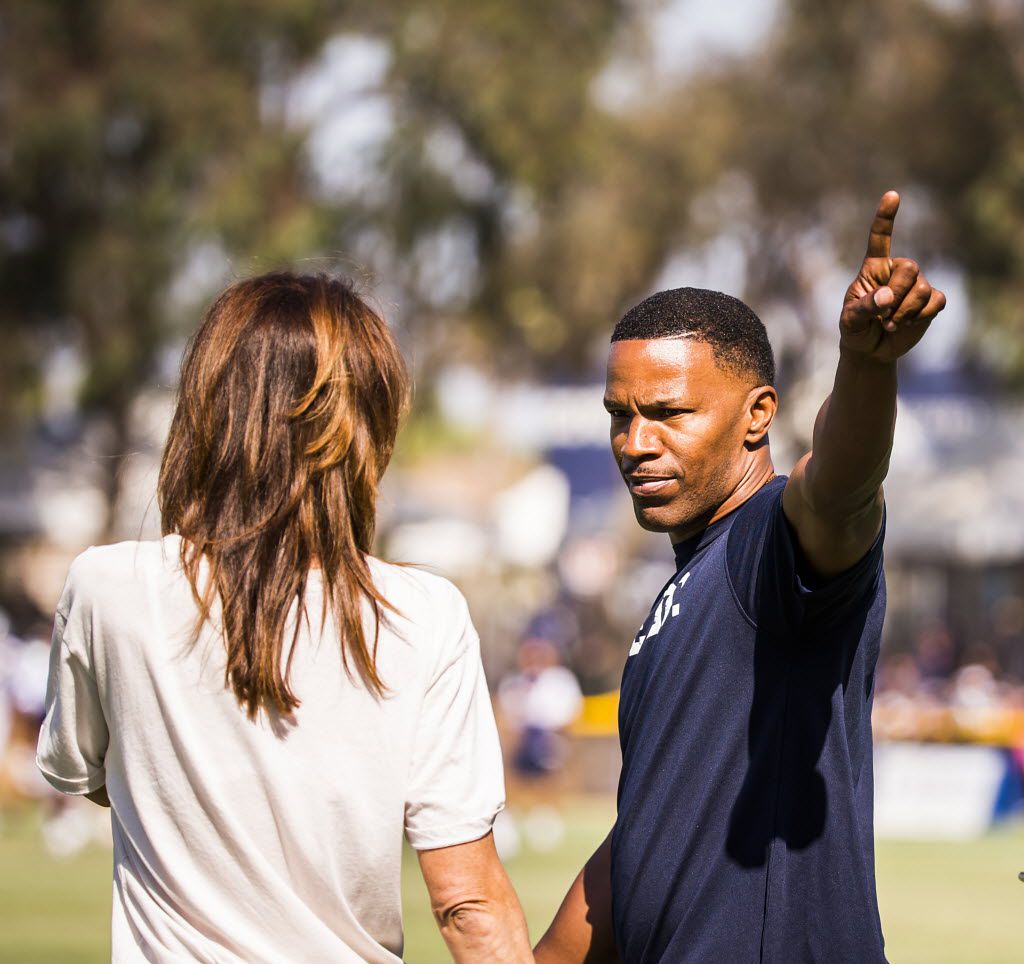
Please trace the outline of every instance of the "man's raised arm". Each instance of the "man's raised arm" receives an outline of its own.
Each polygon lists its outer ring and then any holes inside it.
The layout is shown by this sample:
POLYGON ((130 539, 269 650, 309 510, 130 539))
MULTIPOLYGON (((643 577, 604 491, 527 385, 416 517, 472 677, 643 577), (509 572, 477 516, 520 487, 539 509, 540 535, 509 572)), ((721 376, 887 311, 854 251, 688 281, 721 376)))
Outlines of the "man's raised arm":
POLYGON ((882 484, 888 469, 896 417, 897 359, 911 350, 946 303, 944 294, 931 286, 913 259, 890 257, 891 236, 900 198, 894 190, 882 196, 871 228, 866 255, 857 277, 847 291, 840 319, 840 359, 832 392, 821 408, 814 427, 812 450, 794 468, 784 494, 783 509, 812 568, 822 576, 833 576, 851 567, 864 556, 879 533, 883 513, 882 484))

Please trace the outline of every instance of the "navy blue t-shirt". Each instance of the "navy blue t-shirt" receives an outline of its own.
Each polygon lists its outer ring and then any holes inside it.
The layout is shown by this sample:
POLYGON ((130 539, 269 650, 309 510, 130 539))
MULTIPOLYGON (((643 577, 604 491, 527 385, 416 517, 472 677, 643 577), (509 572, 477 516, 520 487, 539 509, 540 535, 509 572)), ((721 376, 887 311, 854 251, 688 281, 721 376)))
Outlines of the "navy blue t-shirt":
POLYGON ((810 579, 781 504, 786 478, 778 478, 694 539, 676 546, 678 570, 661 594, 631 648, 622 680, 619 722, 623 762, 612 848, 613 921, 619 952, 625 964, 645 962, 885 962, 874 879, 872 752, 870 714, 885 602, 881 533, 868 554, 848 572, 819 584, 810 579))

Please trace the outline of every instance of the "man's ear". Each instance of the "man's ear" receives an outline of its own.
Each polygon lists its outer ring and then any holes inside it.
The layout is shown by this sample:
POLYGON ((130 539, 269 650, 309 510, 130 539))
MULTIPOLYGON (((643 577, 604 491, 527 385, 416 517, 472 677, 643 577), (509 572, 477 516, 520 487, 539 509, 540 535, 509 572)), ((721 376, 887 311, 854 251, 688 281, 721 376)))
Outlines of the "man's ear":
POLYGON ((748 429, 745 441, 749 444, 754 445, 763 441, 774 419, 778 406, 778 396, 776 390, 771 386, 760 386, 750 391, 747 397, 747 403, 748 429))

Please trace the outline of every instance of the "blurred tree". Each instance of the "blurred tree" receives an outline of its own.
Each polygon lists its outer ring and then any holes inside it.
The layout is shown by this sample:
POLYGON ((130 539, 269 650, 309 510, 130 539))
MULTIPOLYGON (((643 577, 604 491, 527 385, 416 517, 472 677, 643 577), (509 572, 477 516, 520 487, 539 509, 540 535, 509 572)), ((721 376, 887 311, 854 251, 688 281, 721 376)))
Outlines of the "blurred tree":
POLYGON ((84 363, 81 411, 105 438, 96 455, 108 507, 107 536, 115 524, 133 398, 153 379, 162 346, 176 335, 172 287, 186 277, 190 257, 255 258, 260 268, 312 254, 370 250, 365 260, 402 293, 412 325, 456 321, 480 332, 483 351, 508 348, 520 364, 557 359, 643 279, 652 256, 636 214, 600 242, 605 225, 631 192, 654 218, 667 218, 655 196, 630 185, 616 193, 617 165, 631 151, 591 103, 590 87, 629 11, 615 0, 519 5, 459 0, 428 4, 394 0, 370 8, 325 0, 236 0, 212 5, 195 0, 169 5, 146 0, 46 0, 5 5, 0 14, 0 123, 7 134, 0 156, 0 320, 9 342, 0 377, 9 425, 38 418, 46 360, 58 345, 74 344, 84 363), (331 35, 339 31, 382 38, 391 53, 386 86, 396 121, 379 163, 386 190, 370 197, 333 197, 312 175, 305 148, 307 132, 290 111, 290 89, 331 35), (446 237, 458 241, 464 285, 437 284, 446 237), (449 170, 435 161, 446 137, 466 154, 449 170), (485 184, 467 187, 465 163, 474 163, 485 184))
POLYGON ((734 116, 733 134, 719 160, 722 170, 741 172, 755 198, 743 215, 749 219, 748 295, 758 304, 779 299, 809 324, 808 238, 832 237, 844 263, 855 264, 864 242, 865 220, 877 195, 896 186, 912 199, 917 216, 900 220, 899 248, 933 264, 944 261, 964 270, 972 303, 972 344, 985 365, 1019 380, 1024 374, 1024 5, 1006 0, 963 2, 915 0, 894 4, 879 0, 850 4, 834 0, 787 0, 772 36, 756 56, 726 63, 702 75, 686 93, 720 98, 734 116))
MULTIPOLYGON (((446 322, 461 351, 501 355, 501 365, 563 370, 585 364, 596 332, 604 331, 624 307, 647 291, 671 255, 731 230, 744 246, 746 296, 760 306, 780 304, 810 332, 818 326, 813 290, 823 258, 809 259, 807 250, 834 245, 840 261, 853 263, 863 242, 864 220, 880 192, 895 184, 911 197, 917 217, 901 219, 900 242, 930 263, 947 262, 964 270, 974 306, 974 345, 989 363, 1011 375, 1024 374, 1024 150, 1019 120, 1024 116, 1024 8, 1007 0, 845 4, 837 0, 782 0, 775 29, 754 54, 708 58, 676 85, 652 74, 650 86, 610 110, 593 93, 611 59, 627 51, 635 63, 648 55, 643 31, 655 4, 576 0, 511 8, 498 0, 391 3, 384 24, 392 60, 387 82, 395 123, 381 163, 390 188, 366 204, 363 220, 378 232, 372 259, 420 325, 431 318, 446 322), (472 266, 468 284, 446 292, 435 256, 444 237, 462 239, 455 252, 472 266)), ((797 351, 787 359, 794 374, 804 362, 797 351)))
POLYGON ((0 126, 5 131, 0 157, 0 318, 7 344, 0 358, 0 384, 10 426, 38 415, 41 371, 57 344, 75 344, 86 372, 80 400, 85 416, 103 426, 105 442, 99 457, 108 509, 107 535, 113 525, 124 459, 129 446, 129 411, 138 390, 152 379, 160 348, 171 332, 167 289, 196 245, 206 240, 237 256, 256 251, 273 262, 314 247, 322 238, 320 210, 308 202, 300 134, 271 109, 264 92, 319 46, 328 5, 314 0, 232 0, 211 5, 198 0, 169 4, 140 0, 43 0, 37 3, 6 3, 0 11, 0 126))
POLYGON ((0 8, 0 317, 8 342, 0 358, 0 394, 23 423, 39 412, 40 372, 55 345, 73 340, 85 360, 84 412, 107 429, 104 482, 113 523, 132 400, 154 375, 161 347, 175 334, 172 289, 205 251, 266 266, 313 254, 364 261, 401 305, 421 363, 460 352, 502 370, 562 372, 590 365, 593 342, 629 303, 647 292, 673 254, 731 230, 744 246, 746 295, 761 308, 779 301, 809 327, 813 321, 807 246, 825 232, 851 264, 862 242, 864 211, 892 184, 912 193, 926 215, 904 228, 908 249, 964 267, 976 309, 979 346, 1009 371, 1024 372, 1024 136, 1019 132, 1024 84, 1024 12, 1013 2, 783 0, 778 25, 753 55, 716 58, 675 85, 656 76, 617 105, 596 94, 616 58, 644 66, 648 16, 661 0, 565 0, 512 5, 496 0, 384 0, 369 6, 329 0, 181 0, 41 0, 0 8), (389 125, 373 161, 373 185, 347 192, 316 173, 303 120, 296 121, 293 94, 332 35, 373 38, 387 61, 374 94, 389 125))
POLYGON ((503 370, 571 372, 590 363, 595 333, 606 331, 625 305, 652 281, 669 251, 686 241, 689 202, 715 179, 723 122, 698 101, 626 113, 607 109, 593 93, 611 59, 626 48, 643 58, 645 14, 658 3, 620 0, 579 0, 511 5, 497 0, 392 3, 386 29, 392 60, 386 84, 394 109, 394 128, 381 156, 388 189, 369 201, 364 219, 384 238, 373 250, 373 268, 401 290, 400 299, 416 322, 439 321, 436 356, 457 352, 492 362, 503 370), (441 241, 448 238, 462 261, 474 267, 467 285, 446 286, 445 273, 456 269, 437 257, 441 241), (702 138, 680 136, 698 114, 709 122, 699 124, 702 138))

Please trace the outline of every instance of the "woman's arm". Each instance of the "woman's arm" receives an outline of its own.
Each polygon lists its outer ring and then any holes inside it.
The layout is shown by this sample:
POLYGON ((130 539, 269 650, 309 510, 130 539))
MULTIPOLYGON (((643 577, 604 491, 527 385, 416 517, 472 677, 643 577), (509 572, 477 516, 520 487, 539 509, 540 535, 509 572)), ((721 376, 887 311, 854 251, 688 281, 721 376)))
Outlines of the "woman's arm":
POLYGON ((496 852, 492 833, 478 840, 453 846, 418 852, 420 866, 430 897, 433 914, 455 962, 501 962, 511 964, 533 961, 525 918, 518 898, 496 852))

